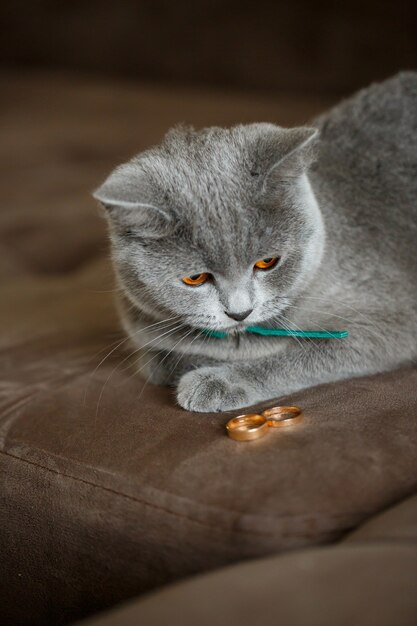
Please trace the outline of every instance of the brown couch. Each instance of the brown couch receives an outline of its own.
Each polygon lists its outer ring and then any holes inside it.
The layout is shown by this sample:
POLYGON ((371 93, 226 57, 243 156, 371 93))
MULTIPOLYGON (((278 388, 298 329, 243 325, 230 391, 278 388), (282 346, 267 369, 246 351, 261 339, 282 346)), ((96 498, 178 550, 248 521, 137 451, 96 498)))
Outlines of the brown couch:
POLYGON ((159 139, 166 128, 181 119, 199 126, 263 120, 287 124, 302 122, 331 103, 327 100, 285 96, 266 98, 164 89, 79 79, 55 75, 18 75, 3 74, 1 162, 5 200, 0 217, 1 334, 0 441, 0 624, 57 625, 67 623, 171 582, 231 564, 239 564, 160 592, 104 619, 103 624, 165 624, 176 611, 185 611, 182 623, 223 624, 268 623, 303 624, 392 624, 391 615, 399 616, 394 624, 412 624, 417 612, 409 580, 417 574, 412 516, 415 498, 389 513, 398 523, 368 522, 369 518, 411 495, 417 487, 417 370, 411 366, 388 374, 317 387, 285 399, 304 407, 304 425, 245 445, 225 437, 226 414, 190 414, 177 407, 172 391, 143 384, 125 360, 123 339, 112 302, 113 283, 104 226, 89 193, 114 164, 159 139), (365 524, 347 540, 346 533, 365 524), (356 618, 369 615, 368 623, 356 618))

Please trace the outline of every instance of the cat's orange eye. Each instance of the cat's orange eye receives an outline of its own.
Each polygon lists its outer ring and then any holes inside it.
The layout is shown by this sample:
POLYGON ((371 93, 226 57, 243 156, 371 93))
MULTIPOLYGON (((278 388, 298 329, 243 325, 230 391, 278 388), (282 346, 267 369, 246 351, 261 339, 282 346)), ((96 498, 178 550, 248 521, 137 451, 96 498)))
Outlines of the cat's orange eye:
POLYGON ((262 259, 255 263, 254 267, 257 269, 265 270, 270 269, 276 265, 279 259, 279 257, 272 257, 268 258, 262 259))
POLYGON ((182 278, 182 281, 186 284, 190 286, 197 286, 201 285, 206 282, 210 278, 210 274, 208 273, 202 273, 200 274, 186 277, 182 278))

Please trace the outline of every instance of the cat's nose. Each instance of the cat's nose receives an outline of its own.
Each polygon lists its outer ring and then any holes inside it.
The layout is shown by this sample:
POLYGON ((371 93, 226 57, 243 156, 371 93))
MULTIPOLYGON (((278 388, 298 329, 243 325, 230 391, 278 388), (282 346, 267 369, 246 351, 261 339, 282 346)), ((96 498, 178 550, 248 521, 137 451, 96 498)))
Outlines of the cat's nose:
POLYGON ((242 321, 249 316, 253 309, 248 309, 248 310, 241 312, 235 312, 225 311, 225 314, 229 317, 237 321, 242 321))

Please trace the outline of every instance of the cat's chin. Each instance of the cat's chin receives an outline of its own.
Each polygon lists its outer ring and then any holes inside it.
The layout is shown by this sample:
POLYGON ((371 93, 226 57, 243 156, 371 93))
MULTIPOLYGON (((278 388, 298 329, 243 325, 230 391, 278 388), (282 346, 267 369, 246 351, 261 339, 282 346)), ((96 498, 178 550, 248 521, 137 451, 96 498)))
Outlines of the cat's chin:
POLYGON ((226 332, 230 334, 236 334, 244 332, 248 326, 254 325, 260 322, 250 322, 240 323, 228 325, 218 325, 214 326, 210 324, 203 324, 190 321, 185 322, 197 330, 202 330, 216 332, 226 332))
POLYGON ((245 324, 241 324, 230 326, 221 326, 214 328, 206 327, 206 330, 210 330, 216 332, 225 332, 229 334, 230 335, 236 335, 241 334, 245 331, 248 326, 253 325, 252 323, 249 323, 245 324))

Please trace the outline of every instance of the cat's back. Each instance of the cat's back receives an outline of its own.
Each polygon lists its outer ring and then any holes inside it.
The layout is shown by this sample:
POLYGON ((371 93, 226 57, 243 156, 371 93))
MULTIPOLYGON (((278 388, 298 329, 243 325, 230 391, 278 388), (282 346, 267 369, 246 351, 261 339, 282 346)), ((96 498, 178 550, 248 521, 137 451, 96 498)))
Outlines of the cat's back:
POLYGON ((403 72, 382 83, 371 85, 315 120, 315 125, 321 130, 321 140, 318 159, 311 170, 312 182, 327 203, 335 203, 334 210, 340 207, 354 217, 356 213, 367 213, 372 217, 395 219, 398 224, 417 225, 417 72, 403 72))

